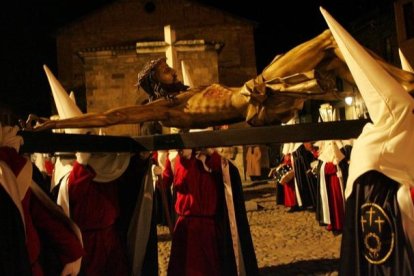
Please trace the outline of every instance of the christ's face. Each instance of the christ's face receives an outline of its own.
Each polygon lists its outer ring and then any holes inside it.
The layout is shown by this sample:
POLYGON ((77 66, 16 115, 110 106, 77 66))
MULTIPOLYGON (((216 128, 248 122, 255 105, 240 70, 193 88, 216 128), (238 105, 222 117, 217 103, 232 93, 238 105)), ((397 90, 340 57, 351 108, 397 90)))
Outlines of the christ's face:
POLYGON ((155 69, 155 77, 161 84, 168 85, 174 84, 178 82, 176 71, 173 68, 169 67, 167 63, 165 62, 161 62, 155 69))

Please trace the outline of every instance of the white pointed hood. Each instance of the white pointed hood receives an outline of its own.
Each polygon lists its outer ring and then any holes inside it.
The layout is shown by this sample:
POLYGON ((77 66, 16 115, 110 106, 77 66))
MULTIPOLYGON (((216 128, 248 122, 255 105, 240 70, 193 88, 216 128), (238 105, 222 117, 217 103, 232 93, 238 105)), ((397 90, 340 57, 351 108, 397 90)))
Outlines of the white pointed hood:
POLYGON ((349 33, 332 18, 328 12, 320 8, 355 80, 359 90, 364 100, 373 123, 367 124, 356 141, 352 150, 348 181, 346 192, 347 197, 351 194, 354 181, 361 175, 370 170, 376 170, 382 173, 403 185, 414 187, 414 115, 413 111, 414 101, 411 97, 397 81, 387 73, 349 33))
POLYGON ((194 87, 194 84, 192 79, 187 65, 185 61, 183 59, 181 62, 181 66, 183 78, 183 83, 188 86, 190 87, 194 87))
POLYGON ((71 91, 69 95, 69 97, 76 105, 76 99, 73 91, 71 91))
MULTIPOLYGON (((95 180, 99 182, 109 182, 119 177, 126 169, 129 163, 130 153, 107 153, 103 154, 93 154, 88 162, 94 169, 97 175, 96 174, 95 180)), ((74 96, 70 97, 58 80, 55 77, 46 65, 44 65, 44 69, 48 78, 59 115, 60 119, 70 118, 82 115, 81 111, 77 106, 74 100, 74 96)), ((89 129, 66 129, 64 132, 69 133, 84 134, 91 130, 89 129)))
POLYGON ((399 51, 399 55, 401 63, 401 68, 406 71, 408 71, 414 73, 413 67, 411 65, 408 61, 405 56, 401 50, 400 48, 399 51))
MULTIPOLYGON (((298 149, 303 143, 299 142, 300 143, 284 143, 282 147, 282 154, 285 155, 290 154, 298 149)), ((296 124, 299 120, 297 113, 296 115, 285 124, 283 125, 292 125, 296 124)))
MULTIPOLYGON (((318 159, 325 162, 331 162, 336 165, 338 165, 340 161, 345 158, 344 154, 339 150, 342 146, 341 141, 337 140, 324 140, 318 142, 319 151, 319 155, 318 159)), ((324 122, 328 122, 339 121, 338 114, 335 107, 334 109, 330 103, 326 103, 321 105, 319 109, 320 119, 324 122)))
POLYGON ((355 142, 352 152, 347 185, 345 193, 347 198, 351 195, 355 180, 364 173, 370 170, 375 170, 380 172, 399 183, 400 187, 397 193, 397 200, 401 213, 402 223, 405 234, 413 247, 414 245, 414 208, 410 193, 410 187, 414 187, 414 101, 401 85, 384 70, 326 11, 320 8, 327 22, 354 78, 367 107, 368 111, 373 122, 366 125, 361 134, 355 142))
MULTIPOLYGON (((77 106, 74 100, 70 97, 66 91, 47 66, 45 64, 43 67, 47 76, 52 92, 52 93, 60 119, 64 119, 78 116, 83 115, 81 111, 77 106)), ((89 130, 85 129, 65 129, 65 133, 80 134, 84 134, 89 130)))

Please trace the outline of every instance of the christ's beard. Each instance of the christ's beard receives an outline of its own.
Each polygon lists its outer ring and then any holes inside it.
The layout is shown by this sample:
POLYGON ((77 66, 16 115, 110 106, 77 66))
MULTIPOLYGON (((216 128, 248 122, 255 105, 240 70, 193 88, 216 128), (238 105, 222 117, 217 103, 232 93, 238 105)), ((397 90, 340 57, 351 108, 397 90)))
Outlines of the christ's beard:
POLYGON ((160 84, 161 88, 169 94, 174 94, 186 91, 189 87, 183 84, 183 83, 179 81, 172 84, 160 84))

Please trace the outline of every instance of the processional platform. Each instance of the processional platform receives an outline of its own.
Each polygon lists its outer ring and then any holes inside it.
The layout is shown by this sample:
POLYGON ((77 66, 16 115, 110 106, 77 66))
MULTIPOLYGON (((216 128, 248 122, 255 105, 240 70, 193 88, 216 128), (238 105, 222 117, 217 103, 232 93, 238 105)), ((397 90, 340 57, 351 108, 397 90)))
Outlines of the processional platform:
POLYGON ((26 153, 38 152, 43 153, 68 152, 84 151, 87 152, 134 152, 158 150, 210 147, 221 147, 241 145, 262 144, 272 144, 296 142, 302 142, 326 140, 343 140, 357 138, 362 131, 363 127, 369 120, 347 120, 343 121, 316 123, 303 123, 292 125, 276 126, 254 127, 203 132, 172 134, 134 137, 118 136, 83 135, 79 134, 64 134, 48 132, 36 132, 22 131, 18 134, 24 138, 24 144, 21 148, 21 152, 26 153))

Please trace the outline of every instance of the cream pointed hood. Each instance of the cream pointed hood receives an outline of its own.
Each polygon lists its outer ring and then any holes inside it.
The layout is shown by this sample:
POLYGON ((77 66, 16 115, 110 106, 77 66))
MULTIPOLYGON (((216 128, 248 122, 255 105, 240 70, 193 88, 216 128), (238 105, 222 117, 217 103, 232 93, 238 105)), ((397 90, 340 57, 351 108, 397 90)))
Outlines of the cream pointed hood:
POLYGON ((181 62, 181 66, 183 78, 183 83, 188 86, 190 87, 194 87, 194 84, 190 73, 187 65, 185 61, 183 59, 181 62))
POLYGON ((399 49, 399 55, 401 63, 401 68, 406 71, 412 72, 414 73, 413 67, 411 65, 406 58, 401 49, 399 49))
POLYGON ((77 107, 76 103, 76 99, 73 91, 71 91, 69 95, 69 97, 75 104, 77 107))
MULTIPOLYGON (((52 93, 60 119, 70 118, 82 115, 81 110, 77 106, 74 100, 70 97, 66 91, 47 66, 45 64, 43 67, 47 76, 52 92, 52 93)), ((65 129, 65 133, 78 134, 83 134, 87 133, 88 129, 65 129)))
MULTIPOLYGON (((298 149, 303 143, 299 142, 295 143, 284 143, 282 147, 282 154, 285 155, 290 154, 298 149)), ((296 124, 299 120, 297 113, 296 115, 285 124, 283 125, 292 125, 296 124)))
POLYGON ((352 193, 354 181, 361 175, 370 170, 377 170, 401 184, 407 187, 414 187, 414 115, 413 111, 414 101, 398 82, 385 71, 367 52, 328 12, 321 8, 322 13, 343 55, 364 100, 373 123, 367 124, 356 141, 352 150, 348 181, 346 191, 346 198, 352 193))
MULTIPOLYGON (((125 171, 128 166, 131 154, 129 153, 107 153, 103 154, 93 154, 88 162, 94 169, 97 175, 94 180, 100 182, 109 182, 119 177, 125 171)), ((73 100, 68 94, 46 65, 44 65, 44 69, 48 78, 59 115, 61 119, 74 117, 82 115, 81 111, 77 106, 74 100, 74 96, 72 94, 73 100)), ((66 129, 66 133, 83 134, 87 133, 91 129, 66 129)))

